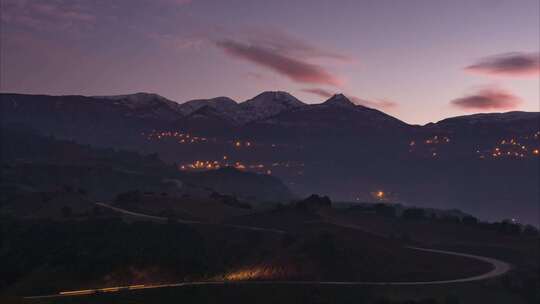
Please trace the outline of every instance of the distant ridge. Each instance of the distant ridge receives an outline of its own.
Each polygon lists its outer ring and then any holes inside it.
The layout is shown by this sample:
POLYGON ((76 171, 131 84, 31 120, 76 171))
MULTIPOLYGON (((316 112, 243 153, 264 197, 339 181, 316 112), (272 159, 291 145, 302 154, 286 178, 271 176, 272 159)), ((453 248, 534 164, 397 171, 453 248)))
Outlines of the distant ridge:
MULTIPOLYGON (((206 99, 194 99, 181 103, 166 98, 156 93, 141 92, 130 94, 93 96, 71 95, 64 95, 60 96, 37 94, 0 93, 3 108, 8 111, 20 102, 40 99, 43 105, 34 105, 40 108, 47 108, 46 100, 55 104, 58 112, 62 110, 59 106, 65 101, 74 102, 83 102, 96 101, 96 107, 120 106, 125 108, 125 116, 156 119, 166 121, 175 121, 187 118, 196 113, 200 117, 210 112, 212 117, 219 117, 239 126, 253 122, 271 119, 281 114, 292 112, 309 112, 321 106, 359 111, 382 118, 381 114, 392 118, 396 121, 404 122, 381 111, 361 105, 357 105, 344 94, 336 94, 320 104, 306 104, 289 93, 282 91, 265 91, 252 98, 242 102, 238 102, 228 97, 224 96, 206 99), (198 111, 205 107, 209 107, 213 110, 198 111)), ((511 111, 503 113, 480 113, 446 118, 435 123, 427 123, 425 127, 448 124, 463 123, 473 124, 480 123, 497 123, 525 120, 533 120, 539 118, 540 112, 511 111)))

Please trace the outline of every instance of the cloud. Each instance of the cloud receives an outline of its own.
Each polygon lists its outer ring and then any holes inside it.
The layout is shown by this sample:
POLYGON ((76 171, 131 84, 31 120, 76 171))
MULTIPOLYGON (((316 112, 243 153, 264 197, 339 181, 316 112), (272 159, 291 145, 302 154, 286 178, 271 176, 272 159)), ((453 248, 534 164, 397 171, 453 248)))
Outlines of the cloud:
MULTIPOLYGON (((389 100, 384 99, 374 100, 369 100, 363 99, 358 97, 345 94, 347 98, 349 98, 353 103, 365 106, 379 109, 388 110, 397 107, 398 105, 397 103, 389 100)), ((318 88, 310 88, 306 89, 302 89, 301 91, 312 94, 317 95, 324 98, 328 98, 332 97, 335 93, 333 93, 324 89, 318 88)))
POLYGON ((326 69, 327 64, 344 63, 350 63, 354 61, 351 57, 332 50, 319 47, 279 29, 272 27, 251 27, 246 29, 230 32, 221 38, 215 40, 218 47, 225 51, 228 55, 248 61, 271 70, 296 82, 304 83, 329 85, 338 87, 343 84, 343 79, 326 69))
POLYGON ((225 51, 228 55, 248 61, 264 67, 287 77, 296 82, 314 84, 322 84, 335 86, 339 86, 343 83, 340 78, 332 74, 319 65, 311 63, 295 57, 278 49, 267 46, 240 42, 232 40, 222 40, 215 43, 218 47, 225 51))
POLYGON ((334 93, 332 93, 326 90, 318 88, 310 88, 308 89, 302 89, 301 91, 317 95, 324 98, 328 98, 334 95, 334 93))
POLYGON ((323 49, 312 44, 300 38, 275 28, 252 28, 246 32, 247 40, 250 44, 263 46, 276 52, 284 55, 298 57, 313 59, 314 58, 325 58, 348 63, 354 61, 353 58, 335 51, 323 49))
POLYGON ((508 53, 487 57, 478 61, 478 62, 465 68, 465 70, 476 73, 499 76, 509 76, 513 77, 530 76, 540 75, 540 53, 520 53, 514 52, 512 53, 508 53))
POLYGON ((385 99, 368 100, 362 99, 355 97, 351 97, 351 100, 356 103, 359 104, 369 107, 387 110, 397 107, 398 105, 396 102, 385 99))
POLYGON ((518 106, 521 102, 520 98, 502 89, 493 87, 495 88, 488 88, 482 89, 475 93, 464 97, 452 100, 450 103, 455 106, 465 110, 505 110, 512 109, 518 106))
POLYGON ((384 99, 368 100, 360 98, 354 96, 350 96, 352 97, 349 97, 354 103, 362 105, 368 107, 387 110, 397 107, 397 103, 389 100, 384 99))
POLYGON ((5 0, 2 6, 1 22, 8 25, 26 28, 36 31, 50 31, 54 32, 63 31, 70 31, 82 29, 92 26, 96 20, 96 15, 82 2, 61 0, 44 2, 46 1, 27 0, 25 1, 5 0))

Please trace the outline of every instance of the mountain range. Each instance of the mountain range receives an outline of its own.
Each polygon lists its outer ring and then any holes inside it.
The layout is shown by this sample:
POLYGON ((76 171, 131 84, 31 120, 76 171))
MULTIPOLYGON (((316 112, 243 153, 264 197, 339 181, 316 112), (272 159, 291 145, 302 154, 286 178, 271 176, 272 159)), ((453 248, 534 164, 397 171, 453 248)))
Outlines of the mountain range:
POLYGON ((352 103, 346 96, 338 94, 319 104, 306 104, 286 92, 264 92, 244 102, 237 102, 227 97, 192 100, 180 104, 155 94, 142 93, 114 96, 57 96, 14 94, 0 94, 2 124, 19 124, 33 128, 43 134, 101 147, 121 148, 146 153, 158 153, 163 161, 189 167, 196 161, 206 164, 227 163, 261 173, 270 173, 280 178, 297 194, 304 195, 316 192, 340 200, 373 201, 372 192, 383 189, 391 201, 437 208, 460 208, 488 219, 517 218, 529 222, 537 222, 539 194, 535 185, 540 181, 538 166, 540 143, 540 112, 517 112, 476 114, 450 118, 421 126, 408 124, 381 111, 352 103))

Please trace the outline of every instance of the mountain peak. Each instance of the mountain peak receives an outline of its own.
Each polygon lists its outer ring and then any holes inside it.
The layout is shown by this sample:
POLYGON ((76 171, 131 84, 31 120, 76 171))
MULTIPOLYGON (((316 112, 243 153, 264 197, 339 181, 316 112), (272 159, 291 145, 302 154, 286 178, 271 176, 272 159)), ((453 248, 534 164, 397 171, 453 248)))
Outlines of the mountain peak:
POLYGON ((279 91, 266 91, 240 104, 241 110, 239 117, 240 121, 247 122, 276 115, 280 113, 302 107, 305 104, 287 92, 279 91))
POLYGON ((217 103, 238 104, 237 103, 237 102, 231 98, 224 96, 221 96, 213 98, 211 100, 217 103))
POLYGON ((304 105, 300 100, 288 93, 283 91, 265 91, 254 97, 248 100, 243 103, 245 105, 263 105, 267 106, 271 104, 281 104, 290 107, 298 107, 304 105))
POLYGON ((224 96, 219 96, 221 97, 217 97, 209 99, 201 99, 191 100, 181 104, 180 106, 180 110, 183 115, 188 115, 202 108, 207 106, 217 111, 225 113, 231 113, 237 110, 238 106, 238 103, 232 99, 224 96))
POLYGON ((342 94, 336 94, 323 103, 325 105, 331 106, 348 107, 355 107, 357 106, 344 95, 342 94))
POLYGON ((177 119, 179 114, 179 105, 177 102, 173 101, 154 93, 139 92, 137 93, 124 95, 102 96, 93 96, 91 97, 102 101, 105 100, 117 106, 122 106, 126 108, 130 116, 135 116, 141 118, 149 118, 167 121, 173 121, 177 119))
POLYGON ((166 98, 160 95, 153 93, 141 92, 137 92, 139 93, 121 95, 101 96, 92 96, 93 98, 106 99, 106 100, 119 101, 129 107, 134 109, 146 107, 160 103, 165 104, 170 108, 175 109, 179 104, 166 98))

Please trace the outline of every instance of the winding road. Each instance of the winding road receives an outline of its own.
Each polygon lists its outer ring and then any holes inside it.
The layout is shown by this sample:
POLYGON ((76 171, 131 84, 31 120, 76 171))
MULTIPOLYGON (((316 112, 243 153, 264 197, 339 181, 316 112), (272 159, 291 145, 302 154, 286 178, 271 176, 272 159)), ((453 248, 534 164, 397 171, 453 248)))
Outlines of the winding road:
MULTIPOLYGON (((346 281, 215 281, 185 282, 169 284, 143 285, 138 285, 111 287, 98 289, 93 289, 66 291, 56 294, 25 297, 25 299, 36 299, 45 298, 64 297, 123 291, 128 290, 155 289, 160 288, 181 287, 205 285, 246 285, 250 284, 305 285, 337 285, 352 286, 356 285, 373 286, 389 286, 393 285, 404 286, 411 286, 450 284, 470 282, 484 280, 497 277, 506 273, 511 269, 511 265, 503 261, 492 258, 470 254, 441 250, 413 247, 406 247, 415 250, 464 257, 488 263, 492 265, 492 270, 486 273, 470 277, 449 280, 393 282, 346 281)), ((154 216, 133 212, 102 203, 95 203, 98 205, 128 215, 151 219, 161 221, 167 221, 167 218, 154 216)), ((231 225, 224 225, 242 229, 264 231, 278 233, 285 233, 285 231, 280 230, 255 227, 231 225)), ((189 224, 211 224, 203 222, 178 220, 178 222, 189 224)))
MULTIPOLYGON (((199 221, 187 220, 175 219, 176 222, 181 223, 187 224, 206 225, 216 225, 233 228, 245 230, 256 231, 268 232, 281 234, 285 234, 286 232, 282 230, 249 226, 237 225, 230 224, 214 223, 199 221)), ((120 208, 104 203, 96 202, 95 204, 102 207, 121 213, 125 215, 137 217, 162 222, 166 222, 169 220, 167 217, 163 217, 144 214, 131 211, 120 208)))

